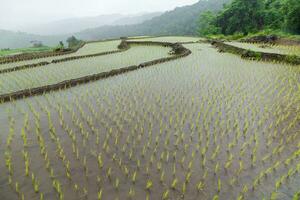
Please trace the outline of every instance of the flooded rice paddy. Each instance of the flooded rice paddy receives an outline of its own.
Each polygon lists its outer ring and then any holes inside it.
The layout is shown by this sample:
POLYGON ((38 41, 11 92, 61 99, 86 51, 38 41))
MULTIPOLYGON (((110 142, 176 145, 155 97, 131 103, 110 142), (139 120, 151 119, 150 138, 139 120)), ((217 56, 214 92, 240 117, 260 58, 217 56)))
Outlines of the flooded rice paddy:
MULTIPOLYGON (((184 199, 188 200, 271 199, 290 200, 299 191, 300 179, 300 90, 300 67, 295 66, 243 60, 237 56, 226 53, 222 54, 208 44, 185 44, 192 52, 190 56, 174 61, 149 67, 69 89, 50 93, 0 105, 0 200, 17 199, 135 199, 184 199)), ((108 60, 101 57, 98 62, 117 62, 112 57, 108 60)))

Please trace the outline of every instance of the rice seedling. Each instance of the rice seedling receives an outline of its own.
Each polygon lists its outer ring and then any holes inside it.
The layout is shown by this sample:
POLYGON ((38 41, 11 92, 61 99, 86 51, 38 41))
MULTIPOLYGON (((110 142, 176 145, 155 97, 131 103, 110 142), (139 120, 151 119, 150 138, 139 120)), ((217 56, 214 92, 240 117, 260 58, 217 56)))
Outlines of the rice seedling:
POLYGON ((165 200, 169 199, 169 195, 170 191, 168 190, 166 190, 163 194, 162 199, 165 200))
POLYGON ((147 180, 146 186, 146 190, 150 190, 152 188, 153 184, 154 183, 150 180, 147 180))

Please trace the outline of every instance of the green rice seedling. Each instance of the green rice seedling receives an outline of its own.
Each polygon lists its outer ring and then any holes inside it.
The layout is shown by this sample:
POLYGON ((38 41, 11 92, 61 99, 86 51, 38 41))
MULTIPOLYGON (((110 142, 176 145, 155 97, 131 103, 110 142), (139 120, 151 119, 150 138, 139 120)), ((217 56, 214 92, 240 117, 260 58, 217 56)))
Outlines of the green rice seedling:
POLYGON ((222 185, 221 179, 219 177, 218 179, 218 190, 217 188, 218 193, 220 193, 222 185))
POLYGON ((183 182, 182 189, 182 195, 184 196, 186 193, 186 186, 187 188, 186 182, 183 182))
POLYGON ((185 179, 185 183, 189 183, 191 179, 192 175, 192 173, 190 170, 186 175, 185 179))
POLYGON ((24 148, 25 146, 26 148, 28 144, 27 143, 27 136, 24 129, 21 130, 21 134, 23 141, 24 148))
POLYGON ((120 183, 119 178, 116 178, 115 183, 115 187, 118 191, 120 183))
POLYGON ((157 171, 160 172, 162 168, 162 163, 161 162, 157 162, 157 171))
POLYGON ((164 181, 165 173, 163 169, 160 176, 160 182, 163 183, 164 181))
POLYGON ((137 173, 135 170, 132 176, 132 181, 134 185, 136 183, 136 179, 137 173))
POLYGON ((171 187, 174 191, 175 190, 178 182, 178 179, 176 178, 174 178, 172 182, 171 187))
POLYGON ((300 192, 298 192, 294 194, 293 199, 294 200, 299 200, 300 198, 300 192))
POLYGON ((248 192, 248 187, 249 186, 245 185, 242 190, 243 195, 244 194, 248 192))
POLYGON ((135 194, 135 192, 134 188, 131 187, 129 190, 128 195, 129 198, 134 198, 135 194))
POLYGON ((240 174, 244 169, 244 163, 241 159, 239 162, 239 168, 237 172, 237 174, 240 174))
POLYGON ((20 190, 19 183, 17 181, 15 184, 15 190, 18 195, 20 195, 20 190))
POLYGON ((42 193, 40 193, 40 200, 44 200, 44 194, 42 193))
POLYGON ((74 188, 75 192, 78 192, 79 190, 79 186, 76 184, 74 184, 74 188))
POLYGON ((217 164, 215 166, 214 175, 216 175, 219 171, 220 169, 219 162, 217 162, 217 164))
POLYGON ((108 179, 111 179, 112 173, 112 168, 110 166, 107 171, 106 175, 108 179))
POLYGON ((163 194, 162 199, 165 200, 169 199, 169 195, 170 191, 168 190, 164 191, 163 194))
POLYGON ((173 177, 177 176, 176 175, 176 163, 174 163, 172 169, 173 169, 172 172, 173 177))
POLYGON ((32 182, 34 189, 35 193, 38 193, 39 192, 40 184, 39 182, 33 173, 31 175, 32 182))
POLYGON ((277 200, 279 195, 278 194, 277 192, 272 192, 270 198, 270 200, 277 200))
POLYGON ((198 182, 196 187, 198 192, 202 191, 204 188, 204 183, 201 181, 198 182))
POLYGON ((148 191, 152 188, 153 184, 153 182, 152 181, 148 179, 146 185, 146 190, 148 190, 148 191))
POLYGON ((239 195, 237 199, 238 200, 244 200, 244 196, 243 195, 239 195))

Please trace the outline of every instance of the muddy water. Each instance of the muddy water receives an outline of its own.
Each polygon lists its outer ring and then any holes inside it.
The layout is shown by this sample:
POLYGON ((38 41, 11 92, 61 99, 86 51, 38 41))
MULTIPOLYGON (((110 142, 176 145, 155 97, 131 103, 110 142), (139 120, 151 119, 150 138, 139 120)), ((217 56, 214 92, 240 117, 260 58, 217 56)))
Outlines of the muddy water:
MULTIPOLYGON (((58 199, 58 195, 52 185, 54 179, 45 167, 46 163, 40 152, 39 142, 34 131, 37 126, 41 127, 40 137, 44 138, 54 176, 61 184, 65 199, 97 199, 97 193, 102 190, 102 199, 128 199, 131 194, 131 199, 169 199, 212 199, 217 196, 221 199, 237 199, 240 195, 247 199, 269 199, 277 190, 278 199, 292 199, 293 194, 299 189, 298 185, 300 178, 297 171, 285 178, 289 171, 297 168, 300 160, 294 153, 299 150, 299 114, 300 110, 299 87, 299 68, 268 63, 243 60, 231 54, 220 54, 208 44, 185 45, 194 52, 186 58, 132 72, 63 91, 0 105, 1 129, 0 159, 4 161, 4 151, 10 151, 5 144, 9 130, 8 116, 12 116, 16 133, 12 141, 11 150, 14 168, 13 185, 17 182, 21 183, 20 188, 26 199, 38 199, 41 192, 45 199, 58 199), (30 177, 24 177, 24 162, 20 151, 26 148, 31 158, 30 171, 35 173, 41 184, 39 193, 34 192, 30 177), (20 133, 26 113, 28 116, 28 133, 29 147, 23 147, 20 133), (51 139, 50 124, 53 124, 56 134, 55 139, 51 139), (66 176, 66 164, 69 160, 71 179, 66 176), (99 169, 97 156, 101 154, 103 166, 99 169), (60 159, 59 146, 62 147, 65 159, 60 159), (282 177, 283 182, 276 189, 276 181, 282 177), (149 189, 145 189, 148 181, 154 183, 149 189), (72 151, 73 143, 78 151, 78 155, 72 151), (255 180, 259 180, 258 185, 254 184, 255 180), (78 190, 73 189, 78 185, 78 190), (136 177, 133 182, 134 173, 136 177)), ((8 172, 4 162, 0 162, 0 189, 2 199, 19 199, 13 187, 7 186, 8 172)))

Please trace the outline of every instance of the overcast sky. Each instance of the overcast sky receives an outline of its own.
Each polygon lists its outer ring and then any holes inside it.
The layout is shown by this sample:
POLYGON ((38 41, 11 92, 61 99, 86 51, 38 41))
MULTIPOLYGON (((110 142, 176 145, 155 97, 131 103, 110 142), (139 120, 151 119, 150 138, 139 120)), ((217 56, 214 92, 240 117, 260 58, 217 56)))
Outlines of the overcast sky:
POLYGON ((146 12, 163 11, 170 10, 178 6, 188 5, 196 2, 199 0, 0 0, 0 29, 18 30, 18 28, 30 25, 48 22, 68 18, 88 16, 95 16, 105 14, 112 14, 117 13, 126 14, 130 14, 146 12))

